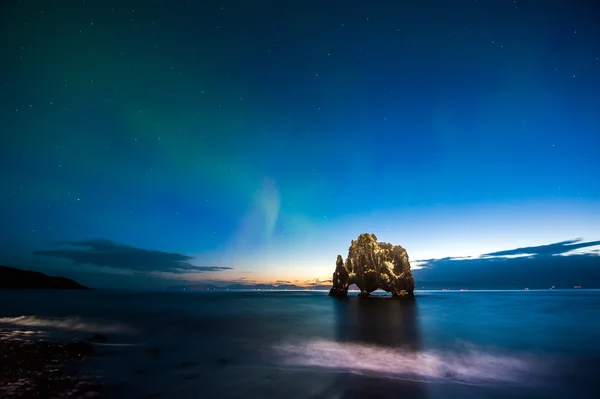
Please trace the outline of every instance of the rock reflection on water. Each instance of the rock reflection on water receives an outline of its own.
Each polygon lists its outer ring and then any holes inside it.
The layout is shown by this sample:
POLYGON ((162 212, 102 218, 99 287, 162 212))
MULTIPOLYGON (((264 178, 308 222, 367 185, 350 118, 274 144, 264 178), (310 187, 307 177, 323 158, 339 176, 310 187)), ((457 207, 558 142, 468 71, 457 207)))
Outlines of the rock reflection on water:
MULTIPOLYGON (((375 345, 380 348, 380 353, 386 349, 403 349, 407 356, 415 355, 419 349, 419 335, 417 319, 417 308, 414 300, 398 300, 387 298, 364 298, 351 297, 337 299, 335 304, 337 327, 337 339, 339 343, 375 345)), ((336 387, 344 387, 342 398, 366 397, 391 398, 396 398, 400 396, 418 399, 426 397, 425 386, 418 381, 418 377, 407 370, 403 376, 404 380, 385 378, 383 373, 379 374, 373 369, 366 369, 359 364, 354 370, 362 370, 367 373, 360 375, 353 373, 341 374, 335 383, 336 387)), ((356 359, 357 362, 378 361, 367 355, 371 352, 367 346, 365 357, 356 359)), ((389 358, 381 360, 380 372, 385 370, 389 358)), ((357 365, 349 364, 350 368, 357 365)))
POLYGON ((393 299, 388 297, 375 297, 369 298, 349 297, 336 299, 335 304, 337 327, 337 338, 339 342, 356 342, 398 348, 419 350, 419 334, 417 322, 417 313, 416 300, 393 299))

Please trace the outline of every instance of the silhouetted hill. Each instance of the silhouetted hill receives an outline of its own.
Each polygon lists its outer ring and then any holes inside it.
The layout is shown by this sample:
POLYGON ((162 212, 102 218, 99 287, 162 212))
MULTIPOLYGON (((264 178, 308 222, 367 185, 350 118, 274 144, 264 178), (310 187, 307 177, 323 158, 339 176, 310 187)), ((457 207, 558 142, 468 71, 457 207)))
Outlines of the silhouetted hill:
POLYGON ((49 276, 40 272, 28 271, 6 266, 0 266, 0 289, 88 289, 88 288, 68 278, 49 276))

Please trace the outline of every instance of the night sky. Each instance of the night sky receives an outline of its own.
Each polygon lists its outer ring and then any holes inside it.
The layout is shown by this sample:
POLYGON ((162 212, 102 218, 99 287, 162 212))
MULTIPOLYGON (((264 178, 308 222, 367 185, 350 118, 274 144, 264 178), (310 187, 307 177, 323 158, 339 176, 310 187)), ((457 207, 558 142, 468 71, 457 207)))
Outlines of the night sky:
MULTIPOLYGON (((143 286, 187 280, 268 281, 311 281, 331 279, 337 253, 345 256, 351 239, 364 232, 375 233, 379 239, 404 246, 417 269, 442 258, 486 255, 509 256, 515 248, 576 245, 577 251, 597 249, 600 232, 600 7, 593 1, 572 0, 266 1, 95 0, 31 1, 3 0, 0 9, 0 221, 0 263, 76 277, 91 285, 143 286)), ((565 256, 562 250, 545 256, 565 256)))

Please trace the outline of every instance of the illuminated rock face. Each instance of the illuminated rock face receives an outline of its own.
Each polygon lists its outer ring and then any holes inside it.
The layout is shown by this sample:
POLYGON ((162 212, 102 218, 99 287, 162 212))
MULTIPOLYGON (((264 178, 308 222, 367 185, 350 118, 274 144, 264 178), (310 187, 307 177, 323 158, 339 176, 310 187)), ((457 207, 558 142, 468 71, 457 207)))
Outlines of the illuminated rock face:
POLYGON ((361 291, 361 295, 367 296, 378 288, 392 293, 393 297, 414 297, 414 278, 411 270, 407 252, 404 248, 398 245, 394 246, 388 243, 378 243, 375 234, 360 234, 357 240, 352 240, 347 259, 343 262, 342 257, 338 255, 336 263, 336 269, 333 275, 333 286, 330 291, 329 296, 347 296, 348 287, 352 284, 356 284, 361 291))
POLYGON ((344 265, 343 259, 341 255, 337 255, 336 269, 333 275, 333 286, 330 291, 329 295, 334 296, 346 296, 350 283, 349 282, 349 274, 347 270, 344 265))

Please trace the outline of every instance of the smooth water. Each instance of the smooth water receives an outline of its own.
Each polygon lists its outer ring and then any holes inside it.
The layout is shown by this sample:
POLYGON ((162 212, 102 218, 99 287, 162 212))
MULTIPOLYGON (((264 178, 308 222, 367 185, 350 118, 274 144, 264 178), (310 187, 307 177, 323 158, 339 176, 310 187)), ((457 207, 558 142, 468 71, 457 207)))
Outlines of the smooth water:
POLYGON ((98 344, 99 356, 86 363, 87 371, 102 374, 114 388, 107 391, 109 396, 128 398, 158 397, 165 398, 262 398, 269 397, 304 398, 567 398, 600 398, 600 291, 581 290, 563 291, 418 292, 414 302, 379 299, 362 300, 355 296, 340 300, 328 297, 326 292, 195 292, 191 291, 148 293, 91 290, 87 291, 0 291, 0 326, 5 337, 69 339, 88 337, 97 332, 108 336, 107 343, 98 344))

